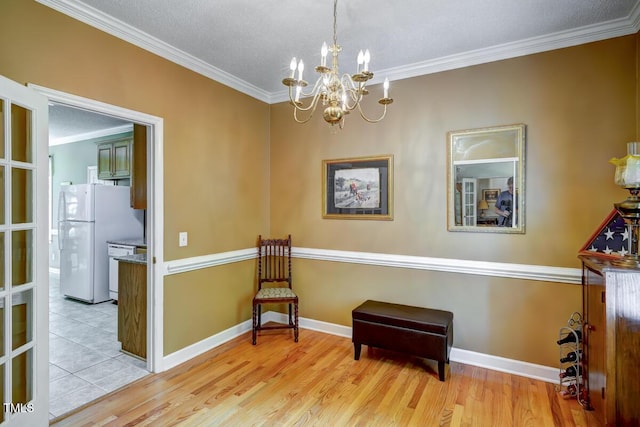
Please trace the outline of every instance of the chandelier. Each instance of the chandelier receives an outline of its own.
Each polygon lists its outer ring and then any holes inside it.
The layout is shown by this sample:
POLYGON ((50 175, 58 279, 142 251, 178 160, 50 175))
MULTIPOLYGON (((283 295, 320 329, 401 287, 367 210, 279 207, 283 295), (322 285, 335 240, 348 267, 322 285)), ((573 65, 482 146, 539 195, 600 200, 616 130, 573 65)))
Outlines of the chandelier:
POLYGON ((294 120, 299 123, 305 123, 309 121, 320 103, 324 109, 323 114, 324 119, 333 126, 337 124, 342 129, 344 125, 345 115, 356 109, 364 120, 371 123, 379 122, 385 117, 388 105, 394 101, 388 96, 389 82, 386 78, 383 85, 383 97, 377 101, 383 106, 382 114, 376 119, 371 119, 364 114, 361 103, 365 95, 369 94, 366 84, 375 75, 369 69, 370 55, 369 51, 360 51, 357 57, 357 64, 356 73, 352 75, 347 74, 339 75, 338 56, 341 48, 337 43, 337 0, 334 0, 333 27, 333 44, 330 48, 324 42, 321 49, 321 64, 314 69, 321 75, 318 79, 310 92, 304 92, 304 88, 308 86, 308 82, 303 80, 304 63, 301 59, 298 63, 295 57, 290 62, 290 75, 281 82, 288 88, 290 102, 294 107, 294 120), (331 67, 327 67, 327 55, 330 51, 332 55, 332 62, 331 67), (300 97, 305 98, 311 97, 310 103, 306 106, 300 101, 300 97), (302 118, 297 117, 299 113, 307 116, 302 118))

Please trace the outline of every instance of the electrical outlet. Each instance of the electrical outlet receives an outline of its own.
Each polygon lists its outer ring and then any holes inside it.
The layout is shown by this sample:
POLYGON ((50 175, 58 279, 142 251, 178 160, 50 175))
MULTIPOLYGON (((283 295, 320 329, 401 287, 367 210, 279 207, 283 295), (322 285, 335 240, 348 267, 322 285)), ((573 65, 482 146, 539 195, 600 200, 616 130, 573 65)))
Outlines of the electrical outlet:
POLYGON ((187 232, 180 232, 179 235, 179 246, 182 247, 187 246, 188 242, 188 236, 187 232))

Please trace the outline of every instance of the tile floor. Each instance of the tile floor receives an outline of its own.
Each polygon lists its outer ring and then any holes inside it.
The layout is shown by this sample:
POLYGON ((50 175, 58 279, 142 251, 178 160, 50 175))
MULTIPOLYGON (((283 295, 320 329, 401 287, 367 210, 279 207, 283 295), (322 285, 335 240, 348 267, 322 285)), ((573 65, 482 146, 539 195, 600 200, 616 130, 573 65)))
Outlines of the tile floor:
POLYGON ((148 373, 145 362, 120 352, 120 344, 117 340, 117 306, 110 301, 92 305, 66 298, 60 293, 59 277, 54 276, 50 278, 50 298, 49 302, 50 318, 50 351, 49 355, 50 377, 50 419, 60 416, 84 404, 140 378, 148 373))

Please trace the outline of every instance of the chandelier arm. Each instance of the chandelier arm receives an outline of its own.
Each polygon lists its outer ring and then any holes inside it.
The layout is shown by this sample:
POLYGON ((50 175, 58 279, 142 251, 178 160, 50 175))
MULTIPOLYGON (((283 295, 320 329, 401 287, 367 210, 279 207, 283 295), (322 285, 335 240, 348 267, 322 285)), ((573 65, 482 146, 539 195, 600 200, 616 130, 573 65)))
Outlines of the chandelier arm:
POLYGON ((304 108, 300 107, 295 101, 291 101, 294 107, 294 120, 298 123, 303 124, 308 122, 313 116, 316 110, 320 93, 316 93, 309 106, 304 108), (307 118, 299 119, 297 114, 300 112, 307 112, 310 111, 307 118))
MULTIPOLYGON (((294 93, 295 95, 295 90, 300 86, 293 84, 295 85, 290 86, 288 91, 289 95, 289 99, 291 103, 296 103, 294 93)), ((298 98, 307 98, 313 95, 315 91, 318 84, 316 81, 316 84, 313 89, 309 92, 304 92, 302 88, 299 94, 298 93, 298 98)))
MULTIPOLYGON (((295 111, 300 111, 304 112, 312 110, 312 115, 315 110, 317 106, 321 93, 320 91, 315 91, 316 92, 312 99, 310 103, 307 107, 302 107, 302 102, 300 101, 296 102, 293 96, 293 90, 290 86, 289 93, 290 103, 294 105, 295 111)), ((313 92, 304 95, 308 98, 313 92)))
POLYGON ((347 99, 343 105, 344 109, 348 111, 352 111, 357 108, 360 103, 362 100, 362 95, 358 95, 357 91, 353 90, 354 89, 345 90, 345 92, 349 94, 348 95, 347 99), (353 103, 351 105, 349 102, 350 99, 353 103))
POLYGON ((379 118, 375 119, 371 119, 366 116, 363 111, 360 103, 357 104, 358 111, 361 117, 366 121, 370 123, 377 123, 381 121, 385 118, 387 110, 387 105, 384 105, 383 113, 382 114, 379 118))
POLYGON ((363 94, 361 92, 365 90, 366 84, 365 82, 354 82, 350 75, 345 73, 341 79, 341 83, 343 87, 345 93, 348 93, 348 97, 353 101, 353 104, 349 104, 348 99, 344 106, 348 111, 352 111, 358 107, 363 98, 363 94))
POLYGON ((319 87, 323 85, 322 81, 323 77, 322 75, 321 77, 317 79, 312 89, 308 92, 304 92, 304 89, 301 90, 300 96, 303 97, 309 97, 313 95, 318 92, 319 87))
MULTIPOLYGON (((348 74, 347 73, 343 74, 341 78, 341 82, 345 88, 349 87, 347 88, 354 90, 356 90, 360 87, 358 86, 362 83, 357 83, 353 81, 352 77, 348 74)), ((366 84, 367 83, 363 84, 362 89, 366 85, 366 84)))
POLYGON ((315 109, 310 113, 306 119, 298 119, 298 111, 302 111, 300 109, 296 108, 295 107, 293 117, 294 115, 294 120, 298 123, 303 124, 307 123, 313 116, 313 114, 315 111, 315 109))

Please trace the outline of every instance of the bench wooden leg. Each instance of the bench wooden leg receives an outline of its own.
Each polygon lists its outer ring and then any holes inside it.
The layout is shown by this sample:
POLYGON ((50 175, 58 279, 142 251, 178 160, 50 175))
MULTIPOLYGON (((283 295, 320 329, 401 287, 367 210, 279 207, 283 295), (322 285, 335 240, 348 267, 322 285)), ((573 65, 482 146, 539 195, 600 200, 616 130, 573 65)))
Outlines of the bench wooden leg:
POLYGON ((445 380, 445 362, 441 361, 438 361, 438 369, 439 377, 440 381, 444 382, 445 380))
POLYGON ((361 344, 357 343, 354 342, 354 360, 359 360, 361 353, 361 344))

